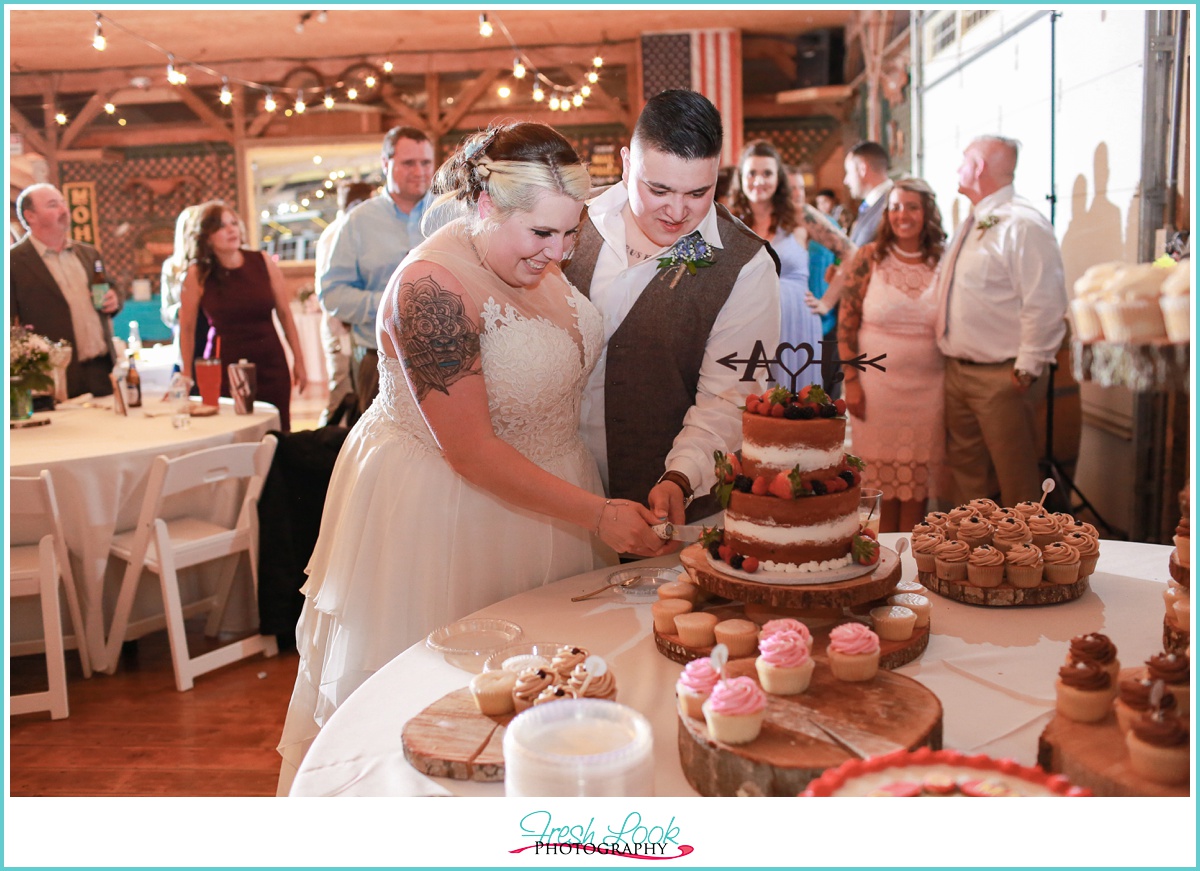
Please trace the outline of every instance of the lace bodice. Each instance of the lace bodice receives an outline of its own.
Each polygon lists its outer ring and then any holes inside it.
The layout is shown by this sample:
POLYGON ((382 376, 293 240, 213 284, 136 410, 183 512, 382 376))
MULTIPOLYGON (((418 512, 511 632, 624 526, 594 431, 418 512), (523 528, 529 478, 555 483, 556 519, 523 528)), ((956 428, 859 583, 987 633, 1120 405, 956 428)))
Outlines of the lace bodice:
POLYGON ((932 335, 936 314, 936 295, 934 287, 935 270, 924 263, 914 264, 904 263, 889 253, 873 270, 867 292, 863 301, 862 325, 893 333, 911 335, 932 335))

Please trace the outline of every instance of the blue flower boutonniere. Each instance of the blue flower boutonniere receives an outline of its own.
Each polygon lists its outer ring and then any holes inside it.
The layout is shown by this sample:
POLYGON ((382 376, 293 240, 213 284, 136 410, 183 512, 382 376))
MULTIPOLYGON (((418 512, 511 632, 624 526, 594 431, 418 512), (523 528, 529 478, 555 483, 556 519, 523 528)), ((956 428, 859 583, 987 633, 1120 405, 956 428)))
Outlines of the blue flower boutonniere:
POLYGON ((988 216, 977 222, 975 229, 979 231, 979 238, 982 239, 987 230, 999 223, 1001 219, 997 216, 993 214, 988 216))
POLYGON ((684 272, 694 275, 698 269, 712 266, 715 261, 715 250, 703 239, 698 230, 676 241, 668 255, 658 258, 658 270, 675 268, 676 272, 669 287, 675 288, 684 272))

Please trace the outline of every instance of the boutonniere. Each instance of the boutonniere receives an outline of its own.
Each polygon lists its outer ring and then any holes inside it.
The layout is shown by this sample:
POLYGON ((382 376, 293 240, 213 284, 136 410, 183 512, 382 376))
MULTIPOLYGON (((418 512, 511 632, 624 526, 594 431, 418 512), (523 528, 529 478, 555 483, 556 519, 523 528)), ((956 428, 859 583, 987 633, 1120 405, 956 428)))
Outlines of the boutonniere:
POLYGON ((987 230, 999 223, 1001 219, 995 215, 990 215, 977 222, 975 229, 979 231, 979 238, 982 239, 987 230))
POLYGON ((684 272, 694 275, 698 269, 712 266, 715 261, 715 251, 704 240, 698 230, 681 238, 676 242, 667 255, 658 259, 658 270, 675 268, 676 272, 669 287, 675 288, 684 272))

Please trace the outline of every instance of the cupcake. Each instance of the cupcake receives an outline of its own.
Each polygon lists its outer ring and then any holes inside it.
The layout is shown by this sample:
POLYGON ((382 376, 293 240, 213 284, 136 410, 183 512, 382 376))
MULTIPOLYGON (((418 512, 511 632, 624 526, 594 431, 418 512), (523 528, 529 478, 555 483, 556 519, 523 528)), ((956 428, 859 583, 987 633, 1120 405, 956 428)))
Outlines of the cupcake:
POLYGON ((1054 584, 1067 585, 1075 583, 1079 578, 1081 563, 1079 552, 1072 546, 1064 541, 1058 541, 1045 546, 1042 550, 1044 565, 1044 574, 1047 581, 1054 584))
POLYGON ((776 632, 787 631, 793 631, 800 635, 811 650, 812 644, 811 632, 806 624, 793 618, 778 618, 769 621, 763 625, 759 633, 760 648, 763 640, 776 632))
POLYGON ((935 564, 936 574, 939 579, 946 581, 963 581, 967 579, 968 561, 972 549, 965 542, 947 540, 934 547, 935 564))
POLYGON ((695 585, 684 581, 670 581, 659 586, 657 593, 659 599, 681 598, 693 604, 697 602, 699 590, 695 585))
POLYGON ((652 604, 651 610, 655 631, 661 634, 676 634, 675 616, 692 611, 692 604, 686 600, 676 598, 674 599, 660 599, 652 604))
POLYGON ((940 528, 924 522, 920 522, 914 526, 911 532, 911 536, 926 535, 931 533, 940 531, 940 528))
POLYGON ((570 674, 567 686, 577 698, 591 698, 616 701, 617 689, 614 673, 611 668, 606 668, 601 675, 590 675, 585 663, 579 663, 570 674))
POLYGON ((1004 579, 1005 567, 1005 554, 989 544, 973 549, 970 553, 967 566, 967 578, 973 586, 984 588, 996 587, 1000 585, 1004 579))
MULTIPOLYGON (((1114 704, 1118 725, 1123 734, 1128 732, 1134 719, 1152 710, 1154 706, 1151 701, 1154 686, 1156 682, 1146 678, 1129 677, 1118 681, 1118 694, 1114 704)), ((1167 710, 1175 710, 1177 703, 1175 696, 1170 691, 1162 691, 1157 707, 1167 710)))
POLYGON ((1074 516, 1065 512, 1056 512, 1050 515, 1059 525, 1060 532, 1065 534, 1072 530, 1068 527, 1072 527, 1075 522, 1074 516))
POLYGON ((1040 512, 1029 517, 1026 522, 1032 537, 1032 542, 1035 546, 1044 547, 1054 542, 1062 540, 1063 533, 1056 519, 1044 512, 1040 512))
POLYGON ((709 658, 705 657, 687 663, 676 684, 675 688, 680 711, 685 715, 697 719, 703 719, 701 706, 708 698, 719 679, 719 675, 713 667, 709 658))
POLYGON ((1075 297, 1070 302, 1070 309, 1073 337, 1083 342, 1091 342, 1103 338, 1103 328, 1095 307, 1095 303, 1093 299, 1086 297, 1075 297))
POLYGON ((881 650, 878 636, 861 623, 851 622, 834 627, 830 632, 830 640, 826 652, 831 670, 835 678, 845 681, 866 681, 872 679, 878 671, 881 650))
POLYGON ((726 645, 730 659, 754 656, 757 651, 758 626, 751 621, 742 619, 728 619, 717 623, 714 627, 715 638, 717 643, 726 645))
POLYGON ((1062 530, 1064 535, 1069 532, 1080 532, 1098 540, 1100 536, 1096 527, 1091 524, 1084 521, 1073 518, 1070 522, 1063 525, 1062 530))
POLYGON ((988 498, 977 498, 969 501, 966 506, 974 509, 981 518, 990 519, 999 507, 996 502, 988 498))
POLYGON ((527 669, 518 675, 512 691, 514 706, 515 710, 519 713, 531 707, 540 694, 548 687, 554 686, 557 682, 555 673, 545 669, 527 669))
POLYGON ((995 510, 991 518, 993 525, 997 525, 1003 519, 1009 517, 1019 520, 1024 521, 1025 515, 1013 508, 1007 507, 1002 507, 995 510))
POLYGON ((898 592, 889 597, 888 604, 905 607, 913 611, 916 616, 915 628, 922 628, 929 625, 931 612, 931 601, 926 595, 910 592, 898 592))
POLYGON ((1113 681, 1117 680, 1121 667, 1117 654, 1116 647, 1108 637, 1099 633, 1090 633, 1071 638, 1068 656, 1068 662, 1090 661, 1095 663, 1108 672, 1113 681))
POLYGON ((1175 695, 1180 715, 1190 717, 1190 657, 1186 654, 1164 653, 1155 654, 1146 661, 1147 677, 1153 680, 1163 680, 1167 691, 1175 695))
POLYGON ((1169 273, 1162 283, 1159 303, 1168 339, 1174 343, 1189 343, 1191 338, 1191 259, 1176 265, 1169 273))
POLYGON ((873 608, 869 612, 875 632, 881 640, 898 641, 905 641, 911 638, 916 625, 916 613, 906 606, 890 604, 873 608))
POLYGON ((793 630, 785 629, 764 637, 759 644, 760 654, 756 660, 756 668, 761 685, 766 692, 777 695, 792 695, 802 693, 808 688, 815 666, 810 654, 810 642, 793 630))
POLYGON ((1080 556, 1081 563, 1079 573, 1081 579, 1089 576, 1094 573, 1099 555, 1099 541, 1081 532, 1073 531, 1064 534, 1062 540, 1076 549, 1080 556))
POLYGON ((978 515, 969 517, 961 523, 958 529, 957 538, 974 548, 991 543, 994 528, 990 521, 978 515))
POLYGON ((1105 287, 1104 296, 1095 305, 1107 342, 1140 343, 1167 335, 1159 300, 1162 284, 1167 275, 1166 271, 1151 264, 1135 264, 1122 267, 1105 287))
POLYGON ((1190 568, 1190 484, 1180 492, 1180 501, 1181 517, 1174 534, 1174 543, 1176 550, 1176 561, 1181 567, 1190 568))
POLYGON ((503 669, 478 673, 471 680, 469 686, 472 697, 481 713, 491 716, 497 716, 512 713, 514 709, 513 693, 518 677, 511 672, 503 669))
POLYGON ((934 548, 947 539, 939 532, 920 536, 914 535, 911 540, 912 550, 918 571, 930 573, 935 572, 935 565, 934 548))
POLYGON ((571 688, 560 685, 552 685, 543 689, 533 701, 532 704, 534 706, 565 699, 575 698, 576 694, 571 688))
POLYGON ((946 528, 949 522, 948 514, 941 512, 934 511, 926 515, 925 519, 925 523, 934 527, 941 531, 945 534, 946 528))
POLYGON ((905 579, 901 579, 894 587, 892 593, 899 594, 910 593, 925 596, 928 594, 928 589, 915 580, 905 579))
POLYGON ((1173 712, 1153 711, 1133 719, 1126 740, 1130 765, 1134 772, 1152 782, 1167 784, 1186 784, 1190 776, 1189 729, 1183 720, 1173 712))
POLYGON ((706 612, 689 612, 675 616, 675 622, 676 632, 682 645, 695 648, 711 647, 716 643, 714 629, 719 619, 716 615, 706 612))
POLYGON ((1099 722, 1107 717, 1112 707, 1112 679, 1108 672, 1095 662, 1087 661, 1069 662, 1060 668, 1056 685, 1056 709, 1059 714, 1075 722, 1088 723, 1099 722))
POLYGON ((586 649, 572 646, 561 646, 553 657, 550 668, 557 676, 559 682, 566 683, 575 667, 585 661, 590 654, 586 649))
POLYGON ((961 526, 968 518, 980 516, 978 511, 968 505, 960 505, 948 512, 945 532, 947 539, 956 539, 961 526))
POLYGON ((1006 576, 1009 584, 1016 588, 1029 589, 1036 587, 1041 583, 1044 567, 1042 552, 1030 543, 1025 543, 1014 547, 1004 554, 1006 570, 1006 576))
POLYGON ((1016 545, 1032 542, 1032 536, 1024 519, 1013 517, 1003 517, 995 525, 996 527, 991 544, 1003 552, 1006 552, 1016 545))
POLYGON ((710 737, 714 740, 728 744, 745 744, 754 740, 759 734, 765 714, 767 702, 766 695, 753 678, 743 676, 717 682, 708 698, 701 706, 710 737))

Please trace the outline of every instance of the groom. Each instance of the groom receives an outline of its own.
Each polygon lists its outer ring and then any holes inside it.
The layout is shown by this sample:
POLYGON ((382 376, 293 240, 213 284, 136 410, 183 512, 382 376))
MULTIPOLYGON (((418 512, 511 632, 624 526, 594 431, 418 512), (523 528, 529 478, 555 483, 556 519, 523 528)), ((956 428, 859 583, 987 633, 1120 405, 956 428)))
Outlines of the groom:
POLYGON ((565 274, 602 311, 606 345, 583 396, 581 433, 597 460, 610 497, 644 501, 654 513, 676 523, 695 521, 720 509, 710 490, 715 483, 713 453, 734 451, 741 445, 741 406, 748 391, 765 388, 765 373, 758 371, 759 383, 739 381, 742 374, 717 362, 730 353, 745 359, 759 340, 774 349, 780 329, 779 285, 775 260, 765 242, 713 201, 723 140, 721 118, 711 101, 692 91, 669 89, 649 100, 638 118, 629 148, 622 148, 623 180, 589 202, 588 216, 565 274))

